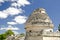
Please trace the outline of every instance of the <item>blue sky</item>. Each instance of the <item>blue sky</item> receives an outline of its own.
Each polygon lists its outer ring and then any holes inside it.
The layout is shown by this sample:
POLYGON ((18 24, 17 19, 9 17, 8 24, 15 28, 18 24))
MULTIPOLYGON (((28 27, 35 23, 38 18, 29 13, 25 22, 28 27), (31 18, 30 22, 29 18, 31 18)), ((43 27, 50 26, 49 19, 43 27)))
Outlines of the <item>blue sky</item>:
POLYGON ((10 28, 14 28, 14 29, 10 29, 12 30, 15 32, 16 32, 16 31, 20 33, 25 32, 24 28, 24 24, 29 15, 35 10, 33 9, 41 8, 45 8, 47 13, 53 22, 54 26, 54 31, 57 30, 58 26, 58 25, 60 22, 60 0, 24 0, 18 1, 20 0, 16 1, 16 0, 11 1, 13 0, 8 1, 4 0, 6 1, 2 0, 0 2, 0 33, 2 33, 6 31, 7 29, 8 31, 8 28, 12 27, 10 28), (16 28, 13 27, 16 27, 17 29, 18 30, 13 30, 16 28), (15 4, 14 5, 14 3, 15 3, 15 4), (3 13, 3 14, 2 15, 2 13, 3 13), (3 30, 3 28, 4 28, 4 29, 3 30))

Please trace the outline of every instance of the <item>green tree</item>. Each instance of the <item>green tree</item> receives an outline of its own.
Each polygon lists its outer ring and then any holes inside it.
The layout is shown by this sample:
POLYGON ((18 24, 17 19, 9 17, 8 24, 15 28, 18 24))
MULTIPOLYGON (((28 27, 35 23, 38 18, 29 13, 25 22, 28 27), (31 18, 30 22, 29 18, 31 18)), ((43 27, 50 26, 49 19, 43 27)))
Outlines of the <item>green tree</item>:
POLYGON ((14 33, 10 30, 6 31, 4 34, 0 34, 0 40, 4 40, 9 36, 14 35, 14 33))
POLYGON ((60 32, 60 25, 59 23, 58 29, 60 32))
POLYGON ((4 33, 7 34, 7 36, 15 35, 13 34, 15 33, 11 31, 13 30, 9 30, 4 33))
POLYGON ((6 34, 0 34, 0 40, 2 40, 6 39, 6 34))

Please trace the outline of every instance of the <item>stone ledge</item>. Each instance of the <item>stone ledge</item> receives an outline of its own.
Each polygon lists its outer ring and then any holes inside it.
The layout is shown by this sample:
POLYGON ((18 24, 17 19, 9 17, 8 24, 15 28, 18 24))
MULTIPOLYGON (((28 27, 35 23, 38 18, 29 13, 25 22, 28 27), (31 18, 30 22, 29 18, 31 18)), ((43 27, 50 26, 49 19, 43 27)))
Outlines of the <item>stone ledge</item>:
POLYGON ((53 32, 49 33, 41 34, 44 36, 55 37, 60 37, 60 32, 53 32))

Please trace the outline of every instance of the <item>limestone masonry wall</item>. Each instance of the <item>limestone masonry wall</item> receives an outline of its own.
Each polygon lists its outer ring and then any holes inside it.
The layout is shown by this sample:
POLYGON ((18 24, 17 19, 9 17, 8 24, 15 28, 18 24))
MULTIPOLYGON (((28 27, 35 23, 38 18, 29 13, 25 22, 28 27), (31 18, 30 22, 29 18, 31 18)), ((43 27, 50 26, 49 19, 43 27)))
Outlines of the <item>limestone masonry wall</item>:
POLYGON ((60 40, 60 37, 45 37, 47 36, 43 37, 43 40, 60 40))
POLYGON ((53 25, 52 21, 46 12, 47 11, 43 8, 39 8, 33 11, 33 12, 29 17, 25 24, 26 35, 25 40, 60 40, 60 32, 53 32, 54 24, 53 25))
POLYGON ((49 33, 43 34, 43 40, 60 40, 60 32, 53 32, 49 33))

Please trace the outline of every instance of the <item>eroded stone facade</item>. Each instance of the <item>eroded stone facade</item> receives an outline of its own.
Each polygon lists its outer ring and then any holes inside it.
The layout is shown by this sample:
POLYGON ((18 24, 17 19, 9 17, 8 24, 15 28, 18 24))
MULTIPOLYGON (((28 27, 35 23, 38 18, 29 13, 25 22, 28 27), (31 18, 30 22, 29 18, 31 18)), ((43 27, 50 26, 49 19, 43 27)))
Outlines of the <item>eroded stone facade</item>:
POLYGON ((43 35, 41 34, 45 33, 46 28, 47 29, 50 29, 46 31, 47 33, 47 31, 52 32, 54 26, 52 23, 52 22, 47 14, 45 9, 41 8, 39 8, 35 10, 34 11, 29 17, 25 24, 26 26, 25 27, 26 31, 26 35, 25 40, 43 40, 43 35), (50 30, 51 28, 52 30, 50 30))

